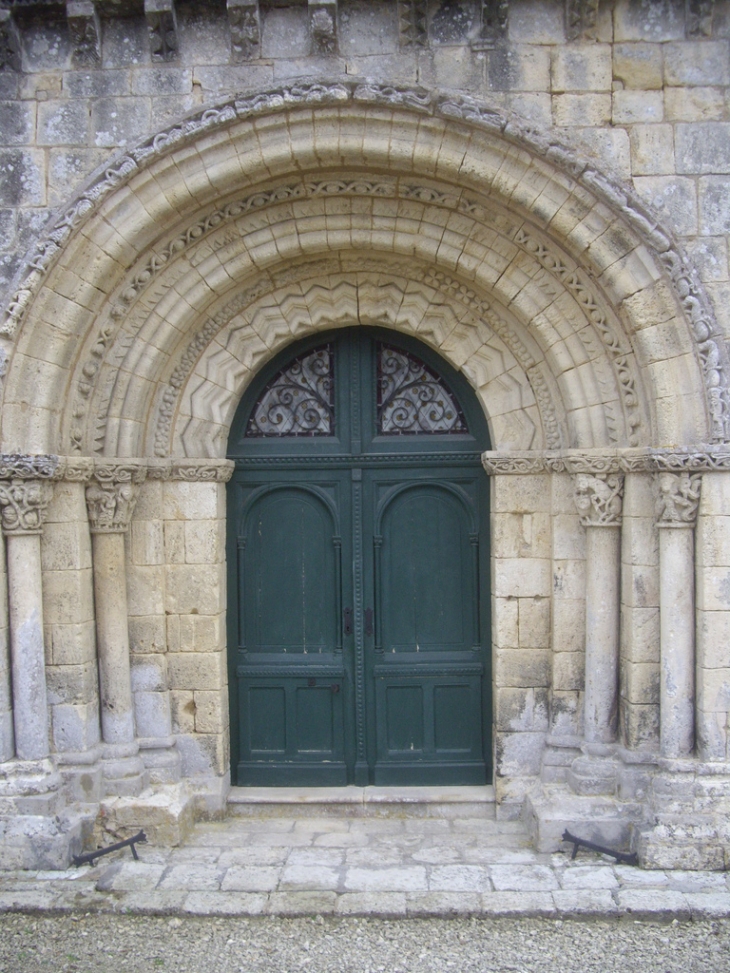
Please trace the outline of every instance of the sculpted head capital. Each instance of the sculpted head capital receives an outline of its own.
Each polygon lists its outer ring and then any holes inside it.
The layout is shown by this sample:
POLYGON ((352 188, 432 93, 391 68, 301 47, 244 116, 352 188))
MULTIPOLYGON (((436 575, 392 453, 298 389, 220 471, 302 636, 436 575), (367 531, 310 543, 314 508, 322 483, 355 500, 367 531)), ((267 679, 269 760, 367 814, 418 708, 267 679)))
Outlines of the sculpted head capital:
POLYGON ((695 525, 700 499, 702 474, 686 472, 665 472, 655 473, 654 480, 657 527, 681 527, 690 528, 695 525))
POLYGON ((41 533, 48 506, 52 496, 52 484, 46 481, 14 479, 10 481, 0 481, 0 514, 3 532, 7 535, 41 533))
POLYGON ((583 526, 620 526, 622 510, 623 486, 623 476, 619 474, 597 474, 579 473, 574 475, 574 500, 583 526))
POLYGON ((100 466, 94 470, 93 476, 86 488, 86 500, 90 526, 92 533, 125 533, 130 525, 139 490, 139 485, 145 478, 146 470, 134 467, 118 466, 100 466))

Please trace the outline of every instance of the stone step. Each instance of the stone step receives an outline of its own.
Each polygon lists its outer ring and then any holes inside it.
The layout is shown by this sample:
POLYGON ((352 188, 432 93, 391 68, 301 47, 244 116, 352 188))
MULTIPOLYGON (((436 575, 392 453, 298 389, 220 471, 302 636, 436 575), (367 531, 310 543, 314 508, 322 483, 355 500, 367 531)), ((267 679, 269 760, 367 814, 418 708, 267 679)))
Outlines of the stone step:
POLYGON ((496 818, 494 787, 487 786, 439 787, 361 787, 349 786, 340 788, 254 787, 232 787, 229 795, 227 807, 229 816, 281 817, 294 815, 305 817, 324 816, 414 818, 462 818, 492 820, 496 818))

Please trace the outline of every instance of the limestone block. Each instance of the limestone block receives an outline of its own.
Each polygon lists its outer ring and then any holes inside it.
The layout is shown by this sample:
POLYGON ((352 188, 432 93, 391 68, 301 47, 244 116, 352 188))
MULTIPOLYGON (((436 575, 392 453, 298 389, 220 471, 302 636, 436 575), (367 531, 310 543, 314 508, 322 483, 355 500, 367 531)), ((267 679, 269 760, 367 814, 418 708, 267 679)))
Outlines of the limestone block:
POLYGON ((552 609, 552 643, 554 652, 583 653, 585 646, 585 601, 581 599, 559 598, 555 597, 552 609))
POLYGON ((540 772, 545 736, 544 732, 530 732, 508 733, 497 732, 495 736, 496 774, 501 777, 537 777, 540 772))
POLYGON ((549 597, 551 589, 551 562, 547 559, 534 559, 516 558, 514 559, 494 559, 493 564, 495 594, 499 597, 517 596, 522 598, 539 597, 549 597))
POLYGON ((194 88, 199 87, 208 96, 219 96, 226 93, 233 94, 249 85, 262 88, 271 85, 274 80, 274 70, 273 63, 269 61, 264 63, 252 62, 245 65, 237 65, 233 64, 221 66, 198 65, 194 68, 193 77, 194 88))
POLYGON ((612 98, 610 94, 596 93, 583 93, 579 94, 567 93, 552 96, 552 109, 554 124, 558 126, 568 127, 573 126, 597 126, 606 125, 610 122, 612 107, 612 98))
POLYGON ((659 613, 659 607, 630 607, 623 605, 621 615, 621 643, 622 653, 626 661, 640 663, 658 663, 660 650, 659 613))
POLYGON ((557 560, 585 560, 585 531, 580 524, 579 517, 573 513, 553 515, 553 557, 557 560))
POLYGON ((147 479, 139 486, 138 495, 134 510, 134 520, 145 521, 156 521, 162 516, 163 490, 164 484, 161 480, 147 479))
POLYGON ((709 176, 699 179, 700 227, 700 233, 705 235, 730 233, 730 201, 728 197, 730 190, 730 176, 709 176))
POLYGON ((571 129, 568 136, 579 139, 591 155, 602 160, 604 166, 621 178, 628 179, 631 175, 631 164, 629 134, 624 130, 616 128, 592 127, 593 128, 571 129))
POLYGON ((189 778, 213 776, 223 776, 228 768, 229 761, 227 739, 218 734, 196 734, 180 734, 177 739, 177 746, 181 756, 181 767, 183 776, 189 778))
POLYGON ((134 691, 134 710, 137 735, 142 738, 156 738, 165 737, 170 734, 172 725, 170 699, 168 692, 150 691, 134 691))
POLYGON ((165 520, 188 520, 192 521, 225 519, 225 485, 213 482, 168 481, 164 483, 163 504, 163 515, 165 520))
POLYGON ((683 39, 685 30, 684 7, 670 0, 617 0, 614 9, 614 37, 617 42, 632 41, 636 40, 656 42, 663 42, 683 39))
POLYGON ((550 655, 547 650, 525 649, 498 649, 494 655, 494 678, 496 687, 547 687, 550 683, 550 655))
POLYGON ((722 711, 718 712, 704 711, 699 700, 696 715, 696 743, 701 759, 709 762, 724 761, 728 760, 728 744, 729 738, 726 712, 722 711))
POLYGON ((162 615, 164 611, 165 595, 165 567, 161 565, 149 566, 141 566, 127 561, 127 591, 129 610, 130 614, 136 616, 162 615))
POLYGON ((657 45, 646 43, 630 43, 628 44, 615 44, 613 48, 613 77, 622 83, 626 89, 652 90, 660 90, 663 84, 662 63, 662 49, 657 45))
POLYGON ((129 631, 130 647, 133 654, 161 653, 167 650, 167 629, 165 615, 152 615, 150 616, 129 616, 129 631))
POLYGON ((664 99, 661 91, 629 90, 618 90, 613 93, 612 118, 614 124, 627 125, 640 123, 649 124, 656 124, 664 121, 664 99))
POLYGON ((481 52, 473 52, 469 47, 441 47, 423 53, 419 59, 419 78, 423 78, 423 83, 429 86, 452 84, 462 90, 478 90, 484 86, 485 66, 485 58, 481 52))
POLYGON ((194 695, 192 690, 173 690, 170 693, 170 698, 172 717, 172 728, 174 733, 193 733, 195 729, 195 710, 194 695))
POLYGON ((550 553, 550 539, 551 533, 550 518, 547 513, 538 513, 534 514, 503 514, 495 515, 492 548, 494 555, 498 557, 548 557, 550 553))
POLYGON ((672 126, 666 124, 633 125, 629 134, 631 149, 631 165, 634 175, 657 175, 673 173, 675 168, 674 147, 674 134, 672 126))
POLYGON ((698 567, 696 573, 696 603, 698 611, 730 611, 730 568, 708 567, 698 567))
POLYGON ((702 611, 697 612, 697 657, 698 665, 708 668, 721 669, 730 669, 730 611, 702 611))
POLYGON ((521 648, 532 649, 548 649, 550 640, 551 610, 549 597, 537 597, 533 598, 519 598, 519 644, 521 648))
POLYGON ((698 709, 705 713, 727 713, 730 709, 730 668, 723 668, 711 669, 699 666, 696 673, 697 683, 696 689, 698 709))
POLYGON ((702 567, 717 567, 722 568, 730 565, 730 516, 715 516, 711 518, 703 518, 700 528, 697 533, 696 554, 696 563, 702 567))
POLYGON ((167 565, 166 573, 165 610, 177 614, 202 614, 215 615, 225 610, 225 565, 167 565))
POLYGON ((42 206, 46 204, 45 181, 46 162, 42 152, 35 149, 0 149, 0 206, 42 206))
POLYGON ((341 7, 339 17, 338 45, 340 53, 346 56, 359 58, 371 55, 396 54, 398 47, 397 9, 393 4, 377 3, 375 4, 351 4, 341 7))
POLYGON ((659 666, 654 663, 638 663, 623 661, 620 670, 621 695, 631 704, 659 704, 659 666))
POLYGON ((624 565, 621 580, 621 604, 629 608, 653 608, 659 605, 659 573, 658 566, 630 565, 624 565))
POLYGON ((165 692, 168 688, 168 683, 166 659, 165 655, 160 654, 156 655, 131 656, 131 683, 133 692, 145 691, 150 692, 165 692))
POLYGON ((41 543, 42 570, 71 571, 91 570, 91 550, 89 530, 86 521, 82 523, 72 521, 63 523, 50 522, 45 525, 41 543))
POLYGON ((550 702, 550 730, 551 734, 573 737, 582 735, 583 718, 584 708, 582 692, 558 689, 553 689, 550 702))
POLYGON ((675 147, 677 166, 677 171, 682 174, 723 174, 730 173, 730 122, 697 122, 695 123, 678 123, 675 129, 675 147))
POLYGON ((0 103, 0 145, 26 145, 32 143, 36 120, 36 105, 32 102, 25 102, 9 101, 0 103))
MULTIPOLYGON (((687 242, 686 247, 688 255, 694 267, 696 267, 700 277, 704 282, 727 281, 729 276, 728 271, 728 254, 727 241, 725 236, 711 238, 707 237, 687 242)), ((706 214, 703 197, 703 180, 701 179, 699 185, 700 225, 700 232, 704 234, 706 214)), ((730 215, 727 223, 730 228, 730 215)), ((726 187, 730 193, 730 186, 726 187)))
POLYGON ((132 97, 123 99, 102 98, 92 102, 91 121, 94 134, 94 145, 101 147, 124 146, 140 138, 149 130, 150 118, 150 99, 138 97, 132 97))
POLYGON ((62 87, 71 99, 96 98, 107 96, 125 96, 131 93, 130 83, 132 75, 126 70, 119 70, 107 69, 102 71, 72 70, 64 73, 62 87))
POLYGON ((113 17, 103 22, 102 67, 107 68, 120 68, 147 62, 149 57, 149 47, 146 22, 141 18, 120 19, 113 17))
POLYGON ((95 661, 71 665, 46 667, 46 677, 47 691, 49 703, 53 705, 61 703, 85 703, 97 699, 98 689, 98 675, 95 661))
POLYGON ((545 731, 548 725, 548 695, 546 689, 538 688, 512 688, 498 688, 495 693, 495 727, 506 732, 545 731))
POLYGON ((643 176, 634 178, 634 186, 641 197, 659 214, 670 228, 680 235, 693 235, 697 233, 697 197, 695 180, 687 178, 666 176, 643 176))
POLYGON ((703 474, 698 523, 698 542, 700 533, 712 517, 726 515, 730 507, 730 472, 714 472, 703 474))
POLYGON ((667 121, 674 122, 698 122, 724 119, 726 110, 724 89, 718 88, 699 87, 697 88, 666 88, 664 94, 665 116, 667 121))
POLYGON ((44 619, 47 624, 77 624, 93 618, 93 593, 90 571, 48 570, 43 573, 44 619))
POLYGON ((185 563, 185 523, 181 521, 168 521, 164 521, 164 542, 165 560, 167 564, 181 564, 185 563))
POLYGON ((652 518, 646 517, 624 517, 622 527, 622 546, 621 553, 622 563, 626 565, 650 567, 658 564, 658 543, 657 532, 652 518))
POLYGON ((612 83, 612 48, 606 44, 572 45, 555 48, 551 51, 552 71, 552 92, 584 91, 589 92, 611 91, 612 83))
POLYGON ((200 733, 223 733, 227 731, 227 701, 225 692, 196 691, 194 695, 195 709, 195 732, 200 733))
POLYGON ((84 752, 96 746, 100 741, 100 727, 98 701, 86 703, 64 704, 51 705, 50 711, 51 721, 51 736, 55 750, 59 752, 84 752))
POLYGON ((181 616, 181 624, 180 651, 211 652, 221 652, 226 649, 225 615, 203 615, 181 616), (188 622, 189 626, 182 627, 184 622, 188 622))
POLYGON ((554 689, 564 692, 575 691, 581 691, 584 685, 585 673, 584 654, 580 652, 562 651, 555 651, 552 657, 552 685, 554 689))
POLYGON ((185 560, 187 564, 211 564, 220 563, 225 560, 225 522, 221 520, 207 520, 209 521, 186 522, 184 526, 185 560))
POLYGON ((486 52, 486 74, 487 84, 490 91, 530 91, 541 92, 548 91, 550 87, 550 54, 547 48, 525 45, 498 47, 486 52))
POLYGON ((703 86, 714 85, 727 86, 730 82, 730 50, 726 41, 706 41, 692 42, 684 41, 680 43, 668 44, 664 49, 664 79, 666 85, 685 86, 703 86))
POLYGON ((96 658, 96 641, 95 624, 93 618, 83 622, 68 624, 46 624, 46 636, 45 640, 47 657, 50 664, 60 666, 90 662, 96 658))
POLYGON ((490 482, 492 492, 493 504, 492 509, 494 513, 511 513, 532 514, 536 512, 551 512, 551 495, 550 476, 541 474, 532 476, 513 475, 491 477, 490 482))
POLYGON ((83 146, 89 143, 90 104, 87 100, 74 100, 60 101, 53 100, 42 102, 38 105, 38 127, 37 144, 51 146, 71 145, 83 146))
POLYGON ((163 522, 159 520, 140 520, 135 518, 130 527, 130 548, 131 562, 135 565, 144 566, 165 564, 163 522))
POLYGON ((307 5, 281 8, 273 7, 266 11, 262 24, 261 58, 287 59, 308 57, 310 44, 307 5))
POLYGON ((576 601, 585 600, 585 561, 572 559, 563 561, 554 561, 552 567, 552 586, 555 602, 569 600, 576 601))
POLYGON ((187 94, 192 90, 192 69, 188 67, 162 66, 156 66, 151 68, 136 68, 131 75, 131 91, 132 95, 156 96, 187 94))
POLYGON ((227 677, 224 653, 217 653, 168 653, 168 668, 171 688, 177 690, 181 689, 218 691, 227 684, 227 677))
POLYGON ((563 5, 555 0, 521 0, 521 2, 509 4, 509 40, 515 43, 548 45, 565 43, 564 16, 563 5))
POLYGON ((519 644, 518 613, 518 599, 513 597, 501 598, 494 597, 492 601, 492 637, 494 645, 503 648, 517 648, 519 644))

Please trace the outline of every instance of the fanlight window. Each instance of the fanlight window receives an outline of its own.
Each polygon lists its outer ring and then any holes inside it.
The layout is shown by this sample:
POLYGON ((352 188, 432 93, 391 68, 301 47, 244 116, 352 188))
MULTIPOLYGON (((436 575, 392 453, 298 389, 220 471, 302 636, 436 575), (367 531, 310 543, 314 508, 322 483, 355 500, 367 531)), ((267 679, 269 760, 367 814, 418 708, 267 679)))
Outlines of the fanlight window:
MULTIPOLYGON (((374 346, 376 365, 376 387, 374 394, 376 409, 376 434, 386 436, 469 433, 462 409, 445 381, 413 354, 378 341, 374 346)), ((246 428, 246 438, 331 436, 335 434, 335 343, 329 343, 295 357, 269 381, 254 406, 246 428)))
POLYGON ((455 398, 443 381, 415 356, 379 342, 377 354, 378 370, 377 420, 379 433, 383 435, 398 435, 466 433, 468 429, 464 416, 455 398))
POLYGON ((246 431, 246 437, 264 437, 287 436, 297 437, 328 436, 334 434, 334 357, 332 345, 327 344, 297 357, 276 375, 267 385, 253 409, 246 431))

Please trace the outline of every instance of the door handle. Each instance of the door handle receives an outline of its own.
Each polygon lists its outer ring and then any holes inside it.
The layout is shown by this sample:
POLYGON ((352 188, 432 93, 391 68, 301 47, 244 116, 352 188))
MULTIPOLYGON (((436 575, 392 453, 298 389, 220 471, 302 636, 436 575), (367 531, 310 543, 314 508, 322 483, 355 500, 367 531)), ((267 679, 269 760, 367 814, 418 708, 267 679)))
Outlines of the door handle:
POLYGON ((350 608, 345 608, 343 614, 343 629, 344 635, 348 636, 353 634, 353 610, 350 608))
POLYGON ((374 613, 372 608, 367 608, 364 613, 364 634, 367 636, 372 636, 374 631, 373 626, 373 617, 374 613))

